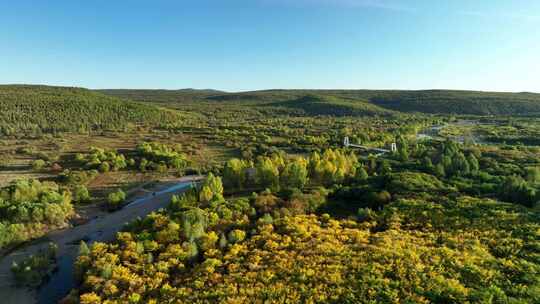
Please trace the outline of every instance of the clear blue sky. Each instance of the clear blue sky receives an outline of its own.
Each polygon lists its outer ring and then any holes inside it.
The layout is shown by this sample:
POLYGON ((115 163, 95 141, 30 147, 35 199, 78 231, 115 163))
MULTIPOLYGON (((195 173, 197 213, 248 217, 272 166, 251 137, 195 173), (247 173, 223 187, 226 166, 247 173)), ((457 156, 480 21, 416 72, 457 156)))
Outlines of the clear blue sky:
POLYGON ((419 89, 436 88, 511 91, 540 91, 540 0, 410 0, 184 0, 168 1, 108 0, 18 1, 0 0, 0 83, 32 83, 100 88, 212 88, 232 91, 274 88, 324 88, 419 89))

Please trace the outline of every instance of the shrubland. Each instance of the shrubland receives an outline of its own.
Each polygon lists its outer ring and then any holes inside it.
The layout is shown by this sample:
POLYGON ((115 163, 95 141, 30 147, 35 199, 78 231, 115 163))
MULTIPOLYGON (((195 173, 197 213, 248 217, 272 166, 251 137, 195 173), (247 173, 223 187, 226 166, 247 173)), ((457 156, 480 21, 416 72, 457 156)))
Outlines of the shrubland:
MULTIPOLYGON (((385 303, 405 302, 426 303, 477 303, 494 302, 531 303, 540 300, 539 256, 538 214, 528 207, 462 193, 451 178, 427 174, 419 161, 417 171, 401 171, 402 162, 386 169, 377 161, 371 169, 368 160, 360 160, 342 150, 328 150, 319 155, 315 153, 307 159, 276 155, 261 157, 254 162, 232 159, 224 166, 224 180, 212 174, 196 189, 172 199, 169 208, 133 222, 110 244, 96 243, 85 253, 80 255, 76 264, 81 285, 77 299, 80 303, 135 302, 160 303, 266 302, 385 303), (222 192, 228 188, 256 191, 247 197, 225 198, 222 192)), ((433 151, 436 155, 446 149, 442 147, 433 151)), ((456 153, 468 153, 458 146, 456 153)))
POLYGON ((61 227, 66 225, 69 218, 73 215, 72 196, 70 191, 61 188, 56 184, 52 182, 41 182, 37 180, 20 180, 15 182, 11 185, 0 190, 0 248, 33 238, 42 236, 52 229, 61 227))

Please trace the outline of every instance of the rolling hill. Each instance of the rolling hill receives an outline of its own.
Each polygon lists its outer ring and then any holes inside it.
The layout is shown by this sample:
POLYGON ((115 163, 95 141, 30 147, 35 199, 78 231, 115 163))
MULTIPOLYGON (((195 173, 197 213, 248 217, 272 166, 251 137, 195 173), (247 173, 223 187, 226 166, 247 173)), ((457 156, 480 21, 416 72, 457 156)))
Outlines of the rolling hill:
POLYGON ((401 112, 410 113, 484 115, 531 115, 540 114, 540 94, 532 93, 512 93, 436 90, 411 91, 373 90, 272 90, 230 93, 220 91, 187 89, 179 90, 90 90, 82 88, 41 86, 37 85, 0 85, 0 134, 6 135, 19 134, 35 134, 71 131, 110 130, 122 130, 136 126, 162 126, 183 118, 183 114, 167 108, 178 108, 184 104, 195 108, 200 104, 212 104, 246 106, 260 108, 280 108, 301 115, 366 116, 378 115, 383 116, 394 115, 401 112))
POLYGON ((96 90, 97 92, 116 97, 129 99, 135 101, 165 103, 177 103, 197 101, 213 95, 226 93, 221 91, 213 90, 182 89, 178 90, 168 90, 134 89, 107 89, 105 90, 96 90))
POLYGON ((269 105, 282 106, 290 108, 306 108, 311 111, 312 107, 306 107, 306 101, 314 102, 314 98, 318 100, 315 104, 317 114, 335 115, 337 113, 349 113, 346 115, 368 115, 374 111, 379 114, 388 114, 392 111, 405 112, 414 112, 434 114, 494 115, 523 115, 540 114, 540 94, 534 93, 513 93, 447 90, 423 90, 417 91, 395 90, 271 90, 231 93, 208 90, 105 90, 101 92, 119 97, 123 97, 141 101, 183 103, 210 102, 217 102, 253 105, 269 105), (364 111, 357 108, 369 109, 364 111))
POLYGON ((0 134, 6 135, 33 134, 72 131, 107 130, 122 130, 134 125, 157 126, 180 118, 179 114, 167 109, 162 109, 154 105, 137 103, 106 95, 86 89, 81 88, 28 85, 0 85, 0 134))
POLYGON ((301 110, 308 115, 320 115, 343 116, 370 116, 379 115, 384 116, 398 113, 364 101, 355 101, 332 96, 309 94, 295 99, 280 102, 270 103, 267 105, 278 107, 283 107, 301 110))
POLYGON ((340 92, 336 95, 346 97, 366 99, 372 103, 386 108, 406 112, 418 112, 434 114, 457 114, 480 115, 509 115, 540 114, 540 94, 528 93, 513 93, 466 91, 436 90, 426 90, 422 91, 362 91, 340 92))

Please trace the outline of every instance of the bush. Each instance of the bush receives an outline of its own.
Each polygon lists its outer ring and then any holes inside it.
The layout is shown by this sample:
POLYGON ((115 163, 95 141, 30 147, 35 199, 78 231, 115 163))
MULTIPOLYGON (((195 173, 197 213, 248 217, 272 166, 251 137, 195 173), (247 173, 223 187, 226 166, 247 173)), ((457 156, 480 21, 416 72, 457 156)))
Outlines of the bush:
POLYGON ((73 171, 65 169, 59 176, 60 177, 61 181, 71 185, 76 185, 85 184, 89 182, 93 179, 98 175, 98 171, 96 170, 82 171, 73 171))
POLYGON ((76 202, 81 203, 85 203, 89 202, 91 198, 88 189, 83 185, 76 185, 73 191, 73 200, 76 202))
POLYGON ((118 190, 109 194, 107 200, 109 209, 111 210, 115 210, 119 208, 121 204, 125 201, 126 197, 126 196, 125 192, 120 189, 118 189, 118 190))
POLYGON ((366 206, 372 209, 380 210, 382 207, 390 202, 392 198, 391 194, 388 191, 384 190, 379 192, 371 191, 363 195, 362 198, 363 201, 366 206))
POLYGON ((368 208, 359 208, 357 214, 358 220, 362 222, 363 221, 370 221, 375 219, 376 218, 376 214, 372 209, 368 208))
POLYGON ((105 173, 110 171, 110 166, 108 162, 102 162, 99 166, 99 168, 98 166, 100 172, 105 173))
POLYGON ((229 242, 234 244, 235 243, 241 242, 245 239, 246 235, 245 231, 237 229, 233 229, 235 230, 230 231, 228 235, 228 238, 229 242))
POLYGON ((85 159, 85 158, 84 154, 80 153, 77 153, 75 156, 75 161, 79 162, 80 163, 84 163, 85 159))
POLYGON ((41 170, 46 166, 46 162, 45 161, 41 159, 37 159, 32 162, 32 168, 37 171, 41 170))

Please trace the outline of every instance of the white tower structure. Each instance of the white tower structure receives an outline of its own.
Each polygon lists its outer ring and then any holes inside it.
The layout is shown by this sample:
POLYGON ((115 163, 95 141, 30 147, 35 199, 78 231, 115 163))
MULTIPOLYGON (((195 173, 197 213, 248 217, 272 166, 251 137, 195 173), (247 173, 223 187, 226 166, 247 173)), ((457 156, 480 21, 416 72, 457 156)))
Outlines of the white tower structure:
POLYGON ((349 141, 349 137, 346 136, 344 139, 344 142, 343 143, 345 147, 349 147, 350 143, 349 141))
POLYGON ((397 150, 397 145, 394 141, 391 145, 391 152, 396 152, 397 150))

